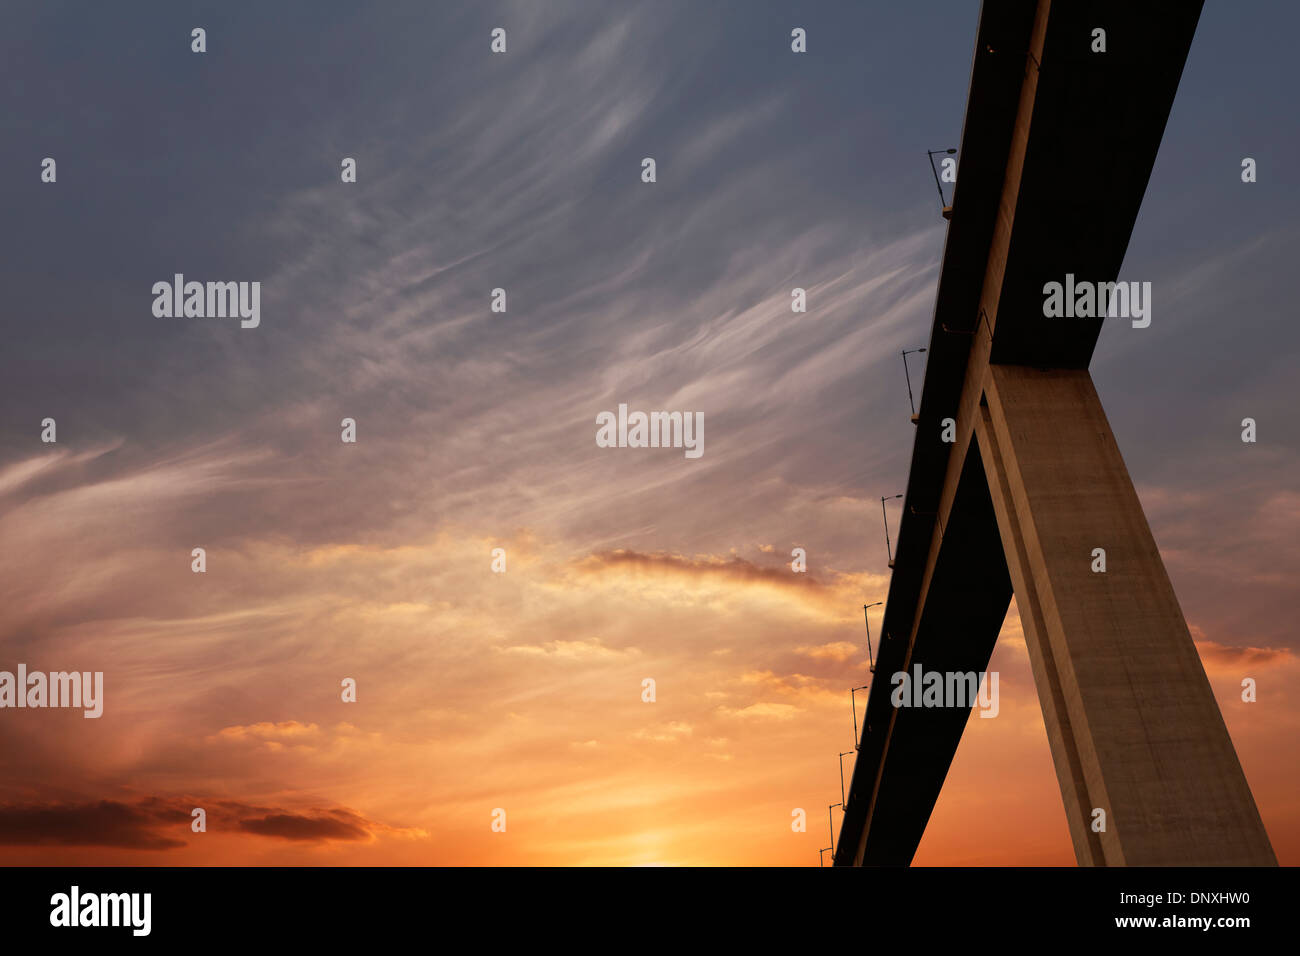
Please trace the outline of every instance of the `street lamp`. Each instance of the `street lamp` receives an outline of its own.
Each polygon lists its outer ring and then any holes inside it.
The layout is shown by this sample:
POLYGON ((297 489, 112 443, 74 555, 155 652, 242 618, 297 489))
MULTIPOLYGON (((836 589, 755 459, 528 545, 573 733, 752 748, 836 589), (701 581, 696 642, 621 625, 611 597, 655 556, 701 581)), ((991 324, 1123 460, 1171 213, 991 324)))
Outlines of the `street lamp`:
POLYGON ((866 689, 871 685, 862 685, 861 687, 851 688, 851 705, 853 709, 855 749, 859 749, 859 739, 856 721, 856 715, 855 692, 859 689, 866 689))
POLYGON ((842 800, 841 804, 843 807, 845 800, 843 766, 843 762, 842 760, 843 756, 855 753, 855 751, 850 751, 848 752, 841 752, 839 755, 840 774, 841 780, 842 800))
POLYGON ((911 407, 911 416, 910 420, 913 424, 917 424, 918 418, 914 404, 913 395, 910 385, 910 376, 907 363, 907 354, 924 353, 928 350, 923 347, 909 350, 905 349, 901 350, 905 368, 905 378, 907 382, 909 397, 909 403, 911 407))
POLYGON ((894 496, 881 496, 882 514, 882 519, 884 523, 884 527, 886 539, 888 566, 891 570, 894 566, 894 561, 892 557, 890 541, 888 535, 887 518, 885 510, 885 501, 904 497, 901 493, 894 496))
POLYGON ((872 654, 869 630, 869 619, 866 612, 871 607, 880 605, 884 602, 875 602, 872 604, 863 606, 864 612, 864 621, 866 628, 867 645, 869 653, 869 672, 874 673, 874 664, 872 654))
POLYGON ((843 802, 839 803, 828 805, 828 827, 830 831, 831 843, 831 851, 834 855, 834 842, 833 819, 832 811, 834 807, 839 806, 843 811, 843 802))
POLYGON ((828 850, 833 850, 833 848, 823 848, 819 850, 819 865, 824 867, 824 859, 823 854, 828 850))
POLYGON ((945 220, 951 220, 952 206, 947 203, 944 197, 942 188, 938 174, 933 161, 935 155, 953 155, 957 153, 957 148, 949 148, 945 150, 928 150, 927 152, 941 201, 942 215, 945 220))

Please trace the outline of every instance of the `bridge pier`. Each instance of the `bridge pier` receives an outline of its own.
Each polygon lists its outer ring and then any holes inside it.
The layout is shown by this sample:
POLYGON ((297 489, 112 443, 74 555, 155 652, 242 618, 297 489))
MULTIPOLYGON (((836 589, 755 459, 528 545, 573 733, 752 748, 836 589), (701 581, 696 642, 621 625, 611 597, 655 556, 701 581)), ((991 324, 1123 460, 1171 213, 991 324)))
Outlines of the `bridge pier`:
POLYGON ((1081 865, 1277 865, 1273 851, 1154 540, 1088 372, 989 365, 975 428, 1020 614, 1077 858, 1081 865), (1093 832, 1095 810, 1105 813, 1105 831, 1093 832), (1104 549, 1105 571, 1095 571, 1097 548, 1104 549))
MULTIPOLYGON (((1044 307, 1044 290, 1070 275, 1108 284, 1117 278, 1199 18, 1199 1, 1171 4, 1108 0, 1076 5, 1042 0, 1003 0, 982 5, 961 147, 961 171, 943 258, 909 475, 879 647, 877 676, 921 665, 927 672, 983 670, 1014 590, 1077 858, 1081 865, 1276 865, 1273 852, 1134 488, 1087 371, 1104 319, 1053 317, 1044 307), (1087 37, 1104 21, 1113 51, 1093 54, 1087 37)), ((969 717, 969 709, 945 714, 891 707, 888 681, 873 681, 835 857, 837 865, 907 865, 914 856, 969 717)))

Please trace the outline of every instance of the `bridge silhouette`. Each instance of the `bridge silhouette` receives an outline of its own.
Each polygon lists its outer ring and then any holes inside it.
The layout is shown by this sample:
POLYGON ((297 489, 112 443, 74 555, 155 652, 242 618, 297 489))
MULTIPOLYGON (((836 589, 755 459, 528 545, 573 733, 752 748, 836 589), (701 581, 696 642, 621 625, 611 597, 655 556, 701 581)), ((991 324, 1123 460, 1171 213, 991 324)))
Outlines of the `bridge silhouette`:
MULTIPOLYGON (((981 9, 955 187, 910 466, 876 666, 865 710, 859 747, 834 856, 835 865, 908 865, 916 851, 969 717, 969 707, 893 707, 889 675, 921 666, 925 672, 985 672, 1014 592, 1077 859, 1081 865, 1277 865, 1274 854, 1153 537, 1087 369, 1104 319, 1045 317, 1044 286, 1071 276, 1093 282, 1114 282, 1123 260, 1199 18, 1200 2, 995 0, 981 9), (1105 572, 1095 572, 1095 549, 1104 549, 1105 572)), ((1155 322, 1177 320, 1157 310, 1155 322)))

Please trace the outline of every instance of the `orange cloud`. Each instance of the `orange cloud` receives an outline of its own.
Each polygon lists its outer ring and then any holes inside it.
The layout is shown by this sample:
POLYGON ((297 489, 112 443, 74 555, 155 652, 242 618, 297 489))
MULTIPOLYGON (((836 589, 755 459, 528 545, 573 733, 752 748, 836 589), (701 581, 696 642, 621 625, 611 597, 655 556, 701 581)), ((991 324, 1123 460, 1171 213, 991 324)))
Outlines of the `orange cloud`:
POLYGON ((840 641, 817 646, 802 646, 794 649, 795 653, 805 655, 815 659, 830 660, 837 662, 843 662, 860 657, 862 653, 862 647, 846 641, 840 641))
POLYGON ((1231 646, 1208 640, 1197 640, 1195 644, 1202 661, 1206 668, 1220 671, 1245 667, 1253 667, 1266 668, 1288 664, 1295 660, 1295 656, 1289 648, 1277 648, 1246 646, 1231 646))

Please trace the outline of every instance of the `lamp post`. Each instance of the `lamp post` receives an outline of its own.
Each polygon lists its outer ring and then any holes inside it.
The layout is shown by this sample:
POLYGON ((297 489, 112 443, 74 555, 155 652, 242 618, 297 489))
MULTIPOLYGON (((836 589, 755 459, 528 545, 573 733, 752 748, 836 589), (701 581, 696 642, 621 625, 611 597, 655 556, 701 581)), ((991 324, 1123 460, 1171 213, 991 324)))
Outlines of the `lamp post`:
POLYGON ((843 765, 843 756, 855 753, 856 749, 855 751, 841 752, 839 755, 839 762, 841 783, 842 799, 841 805, 843 806, 845 801, 843 765))
POLYGON ((833 850, 833 848, 823 848, 819 850, 819 865, 824 867, 824 859, 823 854, 828 850, 833 850))
POLYGON ((862 685, 861 687, 851 688, 851 705, 853 709, 854 730, 855 744, 855 749, 859 749, 859 738, 856 720, 856 715, 855 692, 859 689, 866 689, 871 685, 862 685))
POLYGON ((872 654, 869 629, 869 620, 866 612, 871 607, 880 605, 884 602, 875 602, 872 604, 863 606, 864 612, 864 621, 866 628, 867 645, 869 654, 869 672, 874 673, 874 664, 872 654))
POLYGON ((828 828, 830 832, 831 842, 830 850, 834 855, 834 842, 833 819, 832 809, 837 806, 843 808, 843 802, 839 803, 828 805, 828 828))
POLYGON ((924 347, 910 350, 906 349, 901 350, 902 355, 905 368, 905 377, 907 385, 911 410, 911 416, 910 420, 915 425, 918 421, 918 416, 914 404, 913 394, 910 385, 910 374, 908 370, 907 355, 914 354, 924 353, 928 350, 924 347))
POLYGON ((933 161, 935 155, 953 155, 957 153, 957 148, 949 148, 945 150, 928 150, 927 153, 940 197, 941 201, 942 217, 947 220, 950 220, 952 212, 952 206, 947 203, 944 197, 942 188, 938 173, 933 161))
POLYGON ((881 496, 882 517, 886 539, 888 566, 891 570, 894 566, 894 561, 892 556, 887 524, 887 516, 885 510, 885 501, 904 497, 901 493, 894 496, 881 496))

